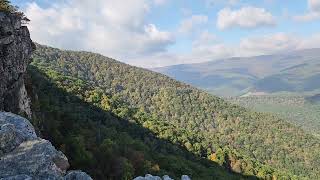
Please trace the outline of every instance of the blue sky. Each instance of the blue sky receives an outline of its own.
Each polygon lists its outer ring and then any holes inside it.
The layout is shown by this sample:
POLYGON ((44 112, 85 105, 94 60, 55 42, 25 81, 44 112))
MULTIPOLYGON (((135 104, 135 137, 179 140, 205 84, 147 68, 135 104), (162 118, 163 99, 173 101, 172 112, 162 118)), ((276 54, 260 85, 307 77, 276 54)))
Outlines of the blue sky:
POLYGON ((249 56, 275 53, 307 48, 317 48, 320 40, 320 0, 180 0, 94 0, 12 0, 12 3, 18 5, 32 21, 29 26, 33 40, 40 43, 65 49, 84 50, 97 52, 133 65, 145 67, 153 67, 184 63, 194 63, 237 56, 249 56))

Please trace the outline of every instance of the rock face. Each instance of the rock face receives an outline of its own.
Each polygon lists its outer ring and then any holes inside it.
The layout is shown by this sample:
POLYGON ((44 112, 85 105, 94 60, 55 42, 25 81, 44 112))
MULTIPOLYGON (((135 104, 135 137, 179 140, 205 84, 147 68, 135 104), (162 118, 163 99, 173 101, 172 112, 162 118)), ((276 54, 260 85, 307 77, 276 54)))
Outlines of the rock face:
POLYGON ((0 12, 0 176, 0 180, 17 180, 48 179, 53 180, 57 179, 74 180, 92 180, 86 173, 79 171, 73 171, 67 172, 69 165, 67 157, 61 152, 56 150, 49 141, 37 137, 34 128, 29 121, 15 114, 2 112, 1 111, 6 111, 25 115, 31 119, 31 108, 24 81, 27 67, 30 62, 30 58, 35 46, 32 41, 27 27, 21 25, 21 17, 18 15, 0 12))
POLYGON ((17 15, 6 13, 0 12, 0 110, 13 112, 19 114, 24 114, 31 118, 30 98, 28 98, 24 82, 24 78, 27 66, 29 64, 31 55, 33 50, 34 50, 35 46, 30 38, 30 35, 27 27, 21 25, 21 18, 17 15))
POLYGON ((43 179, 54 179, 77 180, 91 180, 90 176, 83 172, 79 171, 73 171, 67 172, 69 165, 68 160, 62 152, 56 150, 49 141, 37 137, 33 127, 29 122, 29 121, 17 115, 10 113, 0 112, 0 179, 8 180, 43 179))

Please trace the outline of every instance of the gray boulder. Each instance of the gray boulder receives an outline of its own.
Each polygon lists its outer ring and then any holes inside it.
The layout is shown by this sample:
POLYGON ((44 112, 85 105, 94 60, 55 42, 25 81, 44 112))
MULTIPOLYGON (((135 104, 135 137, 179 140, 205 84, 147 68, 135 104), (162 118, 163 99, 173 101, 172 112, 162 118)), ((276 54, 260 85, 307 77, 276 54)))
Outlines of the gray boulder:
POLYGON ((6 154, 2 157, 0 161, 0 177, 7 177, 14 176, 18 174, 24 174, 28 175, 37 179, 45 179, 49 177, 53 179, 57 179, 63 176, 68 168, 69 164, 67 159, 62 153, 58 151, 53 147, 49 141, 45 140, 39 138, 35 140, 29 140, 22 143, 14 150, 6 154))
POLYGON ((181 180, 191 180, 191 178, 190 177, 186 175, 182 175, 181 180))
MULTIPOLYGON (((153 176, 149 174, 146 174, 145 177, 140 176, 133 179, 134 180, 174 180, 167 175, 165 175, 161 178, 158 176, 153 176)), ((186 175, 182 175, 181 180, 191 180, 191 178, 190 177, 186 175)))
POLYGON ((27 180, 32 179, 39 180, 43 179, 62 180, 93 180, 86 173, 79 171, 71 171, 67 173, 66 172, 70 165, 69 165, 67 157, 61 152, 55 149, 53 145, 48 141, 37 137, 34 129, 28 120, 12 113, 0 112, 0 152, 1 150, 0 159, 0 180, 27 180))
POLYGON ((163 180, 158 176, 153 176, 150 174, 146 174, 145 177, 141 177, 141 176, 135 178, 134 180, 163 180))
POLYGON ((174 180, 168 176, 169 175, 165 175, 161 178, 164 180, 174 180))
POLYGON ((21 144, 23 142, 29 140, 33 140, 37 138, 35 131, 33 127, 29 121, 25 119, 11 113, 0 113, 0 155, 11 151, 21 144))
POLYGON ((13 176, 5 178, 1 178, 0 180, 32 180, 32 178, 30 176, 26 175, 15 175, 17 176, 13 176))
POLYGON ((65 177, 64 176, 64 180, 92 180, 92 179, 89 175, 84 172, 80 171, 69 171, 65 177))

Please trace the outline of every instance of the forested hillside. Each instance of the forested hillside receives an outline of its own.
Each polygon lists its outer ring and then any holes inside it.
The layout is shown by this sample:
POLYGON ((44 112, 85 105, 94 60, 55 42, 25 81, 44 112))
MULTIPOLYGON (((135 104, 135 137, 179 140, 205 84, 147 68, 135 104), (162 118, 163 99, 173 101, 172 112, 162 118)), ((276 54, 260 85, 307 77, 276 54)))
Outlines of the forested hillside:
MULTIPOLYGON (((202 91, 169 78, 163 75, 124 64, 97 54, 82 52, 65 51, 38 45, 37 50, 34 54, 33 66, 40 68, 49 73, 54 72, 64 77, 68 77, 75 80, 75 84, 71 85, 70 80, 51 77, 51 81, 62 87, 74 95, 88 102, 87 107, 94 105, 102 110, 108 110, 125 120, 129 120, 142 126, 166 142, 180 146, 196 156, 214 161, 227 168, 239 173, 270 179, 284 177, 299 178, 306 177, 312 179, 319 179, 320 151, 320 144, 319 140, 290 124, 273 116, 249 111, 245 109, 208 94, 202 91), (81 89, 81 83, 86 83, 98 91, 87 94, 83 94, 86 90, 81 89), (116 107, 111 106, 107 97, 116 99, 116 107), (126 106, 119 106, 117 102, 126 106)), ((90 118, 82 116, 81 112, 88 111, 84 106, 79 107, 71 101, 72 97, 65 98, 60 95, 50 96, 40 88, 37 93, 44 94, 40 98, 41 108, 48 108, 40 111, 49 113, 60 112, 66 112, 58 115, 55 119, 64 118, 70 121, 64 120, 57 124, 49 125, 51 121, 41 120, 49 123, 48 129, 54 131, 60 127, 62 132, 70 134, 69 129, 74 129, 73 135, 83 134, 88 135, 95 132, 85 127, 98 126, 94 123, 104 124, 100 120, 108 117, 99 118, 98 122, 93 121, 95 112, 90 110, 87 114, 90 118), (78 118, 84 122, 71 123, 78 118), (69 128, 69 126, 78 126, 83 128, 69 128), (56 101, 57 97, 62 99, 56 101), (54 102, 58 104, 49 105, 54 102)), ((87 144, 86 148, 65 147, 63 142, 56 141, 65 151, 83 153, 87 151, 93 152, 88 144, 96 140, 98 142, 102 141, 101 137, 104 131, 100 130, 101 134, 87 142, 89 137, 83 138, 76 136, 69 141, 76 145, 87 144)), ((110 147, 110 143, 116 146, 123 141, 123 137, 118 133, 114 133, 110 141, 106 140, 104 148, 110 147)), ((81 157, 91 158, 92 154, 70 158, 76 165, 84 167, 86 163, 76 161, 81 157)), ((196 173, 191 165, 181 162, 189 171, 191 176, 202 173, 196 173)), ((61 139, 61 132, 47 134, 48 138, 61 139)), ((152 146, 156 152, 163 152, 153 145, 152 146)), ((172 169, 169 165, 165 165, 167 171, 172 169)), ((170 162, 179 164, 177 160, 171 160, 170 162)), ((127 148, 121 152, 124 157, 127 148)), ((126 164, 126 160, 122 158, 122 164, 126 164)), ((45 84, 43 88, 51 90, 45 84)), ((72 157, 78 154, 69 153, 72 157)), ((101 150, 105 152, 113 152, 109 150, 101 150)), ((45 125, 39 125, 40 130, 45 125)), ((34 79, 35 84, 40 80, 34 79)), ((107 129, 107 132, 116 132, 107 129)), ((204 169, 199 166, 199 171, 204 169)), ((168 163, 165 159, 162 163, 168 163)), ((131 167, 122 165, 121 167, 131 167)), ((208 174, 212 173, 209 169, 208 174)))
POLYGON ((307 132, 315 135, 316 136, 320 137, 320 104, 317 103, 317 96, 304 97, 302 96, 251 96, 247 97, 239 97, 229 98, 230 102, 240 105, 259 112, 273 113, 278 115, 286 120, 291 123, 302 128, 307 132))
MULTIPOLYGON (((33 94, 33 123, 42 136, 50 141, 67 155, 72 168, 80 168, 86 171, 95 179, 131 180, 135 177, 149 173, 160 175, 170 174, 170 176, 178 179, 182 174, 187 174, 194 179, 239 179, 256 178, 233 173, 214 162, 200 158, 189 152, 185 148, 181 147, 158 136, 155 132, 142 127, 142 123, 149 120, 149 126, 155 127, 154 120, 143 112, 130 107, 119 99, 119 97, 104 93, 100 88, 94 87, 87 82, 70 76, 63 75, 49 68, 41 66, 30 66, 28 71, 29 75, 30 92, 33 94)), ((158 130, 163 130, 167 128, 168 124, 162 123, 158 130)))

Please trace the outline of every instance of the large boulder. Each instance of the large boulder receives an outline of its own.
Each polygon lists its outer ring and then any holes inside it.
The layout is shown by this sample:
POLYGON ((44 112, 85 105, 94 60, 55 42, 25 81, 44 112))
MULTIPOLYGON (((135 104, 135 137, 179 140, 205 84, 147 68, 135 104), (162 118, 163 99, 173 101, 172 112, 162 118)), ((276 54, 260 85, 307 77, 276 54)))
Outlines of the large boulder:
POLYGON ((23 174, 40 179, 44 179, 48 178, 53 179, 57 179, 65 174, 67 169, 69 166, 67 158, 60 152, 55 149, 48 141, 41 139, 37 139, 35 140, 29 140, 22 143, 14 150, 12 152, 5 154, 5 156, 1 157, 0 164, 0 177, 7 177, 14 176, 18 174, 23 174), (60 162, 57 164, 54 162, 60 162))
POLYGON ((182 175, 181 178, 181 180, 191 180, 191 178, 190 177, 186 175, 182 175))
POLYGON ((37 138, 35 131, 33 127, 29 121, 25 119, 15 115, 11 113, 0 113, 0 154, 9 152, 16 148, 18 146, 23 142, 29 140, 33 140, 37 138))
MULTIPOLYGON (((164 175, 162 178, 158 176, 154 176, 150 174, 146 174, 144 177, 140 176, 133 179, 136 180, 174 180, 167 175, 164 175)), ((191 180, 191 178, 190 177, 186 175, 182 175, 181 178, 181 180, 191 180)))
POLYGON ((37 136, 33 127, 28 120, 12 113, 0 112, 0 179, 5 180, 46 179, 87 180, 93 180, 86 173, 79 171, 73 171, 67 172, 69 165, 67 157, 61 152, 55 149, 53 145, 49 141, 42 139, 37 136))
POLYGON ((64 180, 92 180, 92 178, 90 176, 83 172, 79 171, 69 171, 65 177, 64 176, 64 180))

